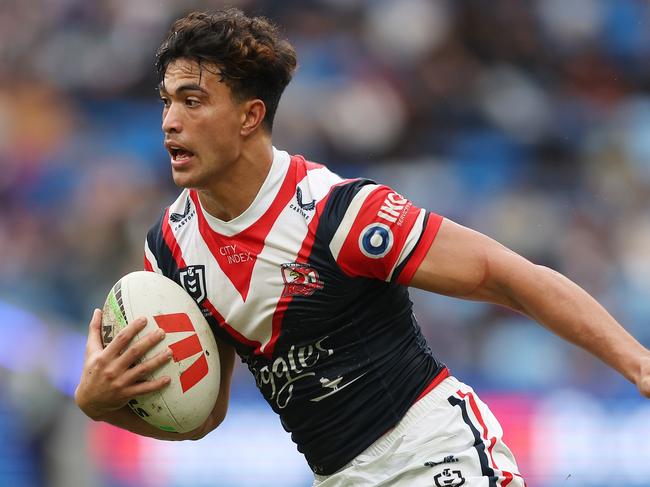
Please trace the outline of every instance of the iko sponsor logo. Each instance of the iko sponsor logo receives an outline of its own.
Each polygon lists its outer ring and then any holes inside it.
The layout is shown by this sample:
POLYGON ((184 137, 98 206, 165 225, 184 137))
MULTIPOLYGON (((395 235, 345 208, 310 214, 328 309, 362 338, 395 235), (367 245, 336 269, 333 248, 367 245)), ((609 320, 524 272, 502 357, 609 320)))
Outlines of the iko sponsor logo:
POLYGON ((397 224, 397 226, 402 226, 405 216, 412 205, 412 203, 402 196, 394 192, 390 192, 387 196, 384 201, 377 214, 378 217, 392 224, 397 224))
POLYGON ((174 227, 174 231, 178 230, 191 220, 196 214, 195 209, 192 209, 191 205, 190 198, 188 197, 183 213, 170 213, 169 217, 170 223, 177 223, 174 227))
POLYGON ((180 283, 190 296, 199 304, 207 297, 206 289, 205 266, 201 265, 191 265, 179 270, 180 283))
POLYGON ((316 376, 315 372, 310 371, 316 364, 333 355, 335 350, 327 348, 323 343, 330 337, 325 337, 312 344, 300 347, 293 346, 284 354, 277 357, 273 362, 258 369, 251 367, 257 385, 268 401, 274 403, 277 408, 284 409, 292 401, 294 384, 299 381, 316 376))
POLYGON ((359 237, 359 248, 364 255, 372 259, 378 259, 384 257, 391 249, 393 245, 394 239, 392 231, 387 225, 380 223, 373 223, 364 228, 359 237))
POLYGON ((305 264, 293 262, 289 263, 281 264, 281 269, 284 286, 282 296, 308 296, 312 295, 317 291, 323 289, 324 284, 319 278, 317 270, 305 264))

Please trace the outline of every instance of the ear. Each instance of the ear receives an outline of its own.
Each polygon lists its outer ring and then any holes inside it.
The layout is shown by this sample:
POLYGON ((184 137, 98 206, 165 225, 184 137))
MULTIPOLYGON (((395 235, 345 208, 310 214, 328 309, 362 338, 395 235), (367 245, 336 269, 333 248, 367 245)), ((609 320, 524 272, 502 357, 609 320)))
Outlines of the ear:
POLYGON ((264 102, 258 98, 244 102, 243 107, 244 108, 243 115, 243 119, 240 134, 243 136, 247 136, 253 133, 260 125, 264 119, 266 112, 266 108, 264 102))

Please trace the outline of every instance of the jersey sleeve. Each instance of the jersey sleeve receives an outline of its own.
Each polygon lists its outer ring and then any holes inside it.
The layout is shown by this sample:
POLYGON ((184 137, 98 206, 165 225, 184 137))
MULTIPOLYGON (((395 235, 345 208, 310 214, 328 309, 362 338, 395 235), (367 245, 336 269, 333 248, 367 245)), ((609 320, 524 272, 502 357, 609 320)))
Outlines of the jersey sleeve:
POLYGON ((342 271, 350 277, 368 277, 408 285, 427 252, 437 233, 442 221, 441 216, 415 206, 406 198, 387 186, 377 184, 368 180, 356 180, 340 190, 334 195, 332 222, 333 233, 329 245, 331 254, 342 271))

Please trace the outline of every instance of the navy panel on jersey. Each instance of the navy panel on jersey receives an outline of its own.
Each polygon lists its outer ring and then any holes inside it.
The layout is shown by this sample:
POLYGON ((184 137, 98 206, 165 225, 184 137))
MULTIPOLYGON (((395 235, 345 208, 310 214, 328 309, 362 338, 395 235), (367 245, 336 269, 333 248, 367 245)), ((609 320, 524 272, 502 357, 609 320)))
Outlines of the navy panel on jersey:
MULTIPOLYGON (((290 350, 292 345, 310 343, 314 336, 327 337, 320 345, 320 358, 310 370, 320 381, 297 381, 293 383, 292 400, 283 410, 271 401, 271 406, 281 415, 283 424, 306 457, 313 471, 320 474, 331 474, 342 467, 398 422, 422 391, 444 367, 433 356, 412 313, 412 305, 405 286, 363 277, 350 277, 340 269, 330 252, 329 244, 352 200, 362 188, 375 183, 367 180, 359 180, 333 189, 321 216, 307 265, 318 272, 324 284, 323 290, 309 297, 293 299, 286 313, 278 350, 290 350)), ((249 366, 254 373, 261 365, 252 357, 249 366)))

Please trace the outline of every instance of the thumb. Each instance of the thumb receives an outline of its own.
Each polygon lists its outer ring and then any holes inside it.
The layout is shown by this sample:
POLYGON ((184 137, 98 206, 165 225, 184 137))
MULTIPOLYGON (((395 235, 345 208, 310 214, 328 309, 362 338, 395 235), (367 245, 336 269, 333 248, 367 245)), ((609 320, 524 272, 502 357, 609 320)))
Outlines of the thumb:
POLYGON ((86 349, 88 354, 89 353, 100 351, 104 348, 101 337, 102 311, 96 308, 93 313, 91 320, 89 324, 89 330, 86 349))

